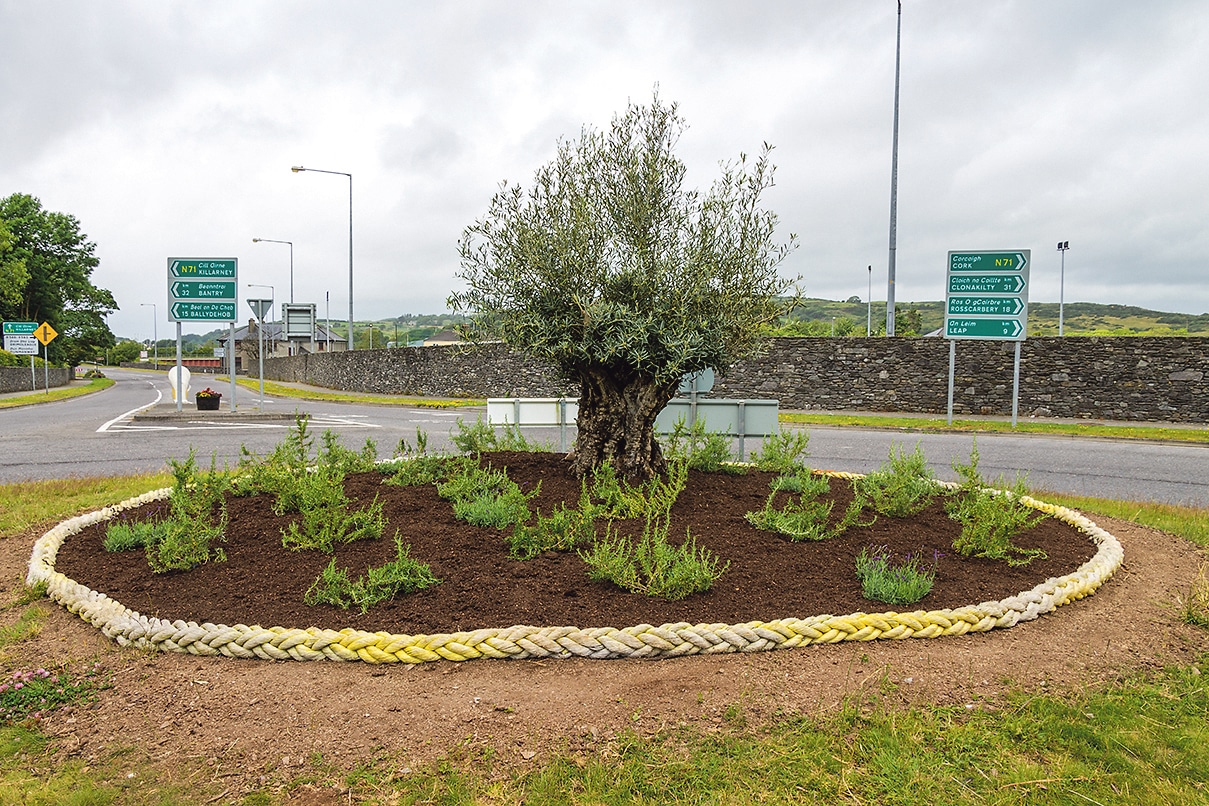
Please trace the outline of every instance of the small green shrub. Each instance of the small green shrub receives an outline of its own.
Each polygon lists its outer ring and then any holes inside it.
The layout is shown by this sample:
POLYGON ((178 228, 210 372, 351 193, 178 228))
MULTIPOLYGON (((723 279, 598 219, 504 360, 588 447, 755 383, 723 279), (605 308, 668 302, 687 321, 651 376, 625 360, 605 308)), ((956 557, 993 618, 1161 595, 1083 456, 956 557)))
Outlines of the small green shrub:
POLYGON ((801 429, 787 429, 781 428, 774 434, 764 438, 760 449, 752 454, 752 461, 758 469, 789 475, 794 475, 806 470, 805 459, 808 455, 809 432, 801 429))
POLYGON ((507 477, 507 472, 489 467, 483 467, 472 461, 463 463, 456 473, 437 485, 438 494, 444 499, 452 501, 455 516, 474 525, 504 529, 515 524, 528 521, 530 516, 528 502, 539 494, 540 486, 528 493, 522 492, 516 483, 507 477))
POLYGON ((901 447, 892 445, 887 463, 878 470, 863 477, 855 483, 858 492, 877 513, 891 517, 911 517, 929 506, 940 490, 918 443, 912 454, 904 454, 901 447))
POLYGON ((344 474, 373 471, 377 469, 377 453, 376 444, 368 438, 359 452, 348 449, 339 444, 339 436, 328 429, 323 433, 317 463, 321 466, 327 466, 339 469, 344 474))
POLYGON ((670 600, 679 600, 693 593, 707 591, 728 568, 730 563, 723 564, 707 549, 697 547, 691 535, 686 532, 685 541, 678 547, 671 546, 667 540, 669 525, 667 517, 647 515, 641 539, 636 541, 617 534, 611 529, 604 539, 596 541, 590 550, 580 552, 580 556, 588 566, 590 579, 609 581, 628 591, 670 600))
POLYGON ((479 420, 469 427, 459 418, 456 424, 457 433, 451 434, 452 441, 462 453, 471 454, 506 451, 535 452, 546 450, 549 446, 526 439, 518 425, 511 423, 496 427, 484 420, 479 420))
POLYGON ((595 523, 589 510, 569 508, 563 503, 546 517, 538 510, 533 524, 517 523, 508 539, 509 553, 512 558, 520 560, 531 559, 547 551, 570 551, 591 542, 595 537, 595 523))
POLYGON ((773 492, 779 491, 801 494, 803 498, 816 498, 830 491, 830 482, 827 476, 813 473, 806 469, 800 469, 777 477, 772 481, 770 485, 773 492))
MULTIPOLYGON (((779 476, 770 483, 771 491, 762 510, 745 513, 745 519, 759 530, 779 532, 796 541, 818 541, 838 536, 859 523, 864 501, 856 494, 838 522, 832 525, 830 520, 834 502, 816 500, 830 490, 830 483, 826 476, 812 474, 804 469, 790 475, 779 476), (790 496, 780 510, 773 506, 779 491, 801 492, 797 498, 790 496)), ((872 525, 870 521, 861 525, 872 525)))
POLYGON ((921 555, 909 554, 897 564, 887 546, 863 548, 855 562, 857 577, 861 580, 863 595, 868 599, 895 605, 904 605, 916 603, 926 596, 932 589, 939 560, 943 555, 938 552, 933 553, 931 569, 923 567, 921 555))
POLYGON ((443 499, 453 501, 474 498, 485 493, 497 494, 503 491, 511 481, 507 476, 506 470, 498 470, 488 466, 484 467, 473 461, 459 464, 444 482, 438 483, 437 488, 438 495, 443 499))
POLYGON ((610 519, 644 517, 649 515, 669 512, 686 485, 689 469, 686 461, 673 459, 669 461, 667 471, 664 475, 654 477, 636 487, 618 479, 614 467, 608 462, 594 469, 590 496, 597 508, 597 514, 610 519))
POLYGON ((523 493, 515 483, 509 479, 500 491, 481 491, 471 497, 454 499, 453 506, 455 517, 477 526, 497 528, 501 530, 529 520, 529 501, 540 493, 540 483, 529 493, 523 493))
POLYGON ((1023 479, 1017 478, 1011 488, 993 488, 985 485, 978 469, 978 451, 975 443, 969 465, 953 465, 960 480, 959 487, 946 503, 948 516, 962 524, 961 534, 953 541, 953 549, 963 556, 971 556, 1003 560, 1013 566, 1021 566, 1046 556, 1042 549, 1026 549, 1013 544, 1012 537, 1024 530, 1034 526, 1047 516, 1025 504, 1019 499, 1027 493, 1023 479))
POLYGON ((109 524, 103 544, 104 550, 108 552, 119 552, 145 548, 149 542, 153 542, 155 538, 156 524, 151 521, 123 521, 109 524))
POLYGON ((334 558, 324 569, 304 595, 304 600, 307 605, 328 604, 347 609, 355 605, 364 613, 377 604, 390 600, 399 595, 423 590, 441 582, 432 573, 428 565, 417 561, 409 556, 409 546, 404 546, 396 533, 396 559, 382 566, 371 568, 361 577, 354 581, 350 580, 347 569, 337 567, 334 558))
POLYGON ((149 535, 145 533, 144 544, 149 567, 155 573, 190 569, 211 560, 223 561, 226 555, 219 549, 211 549, 211 544, 223 539, 227 523, 227 515, 223 495, 229 484, 229 475, 216 469, 216 461, 213 457, 209 473, 198 475, 194 452, 191 448, 186 461, 168 460, 174 479, 173 489, 169 497, 170 516, 154 523, 149 535))
POLYGON ((292 550, 319 550, 330 554, 336 545, 363 539, 375 539, 382 536, 386 523, 381 504, 376 497, 369 506, 359 510, 350 511, 348 499, 343 488, 343 475, 336 467, 320 466, 296 480, 295 488, 298 494, 299 518, 291 522, 282 532, 283 547, 292 550))
POLYGON ((397 486, 419 486, 438 483, 462 471, 469 458, 464 456, 418 455, 399 459, 383 468, 387 474, 382 483, 397 486))
POLYGON ((687 426, 682 416, 676 422, 671 433, 665 437, 665 453, 670 461, 680 461, 686 463, 688 468, 705 472, 714 472, 723 471, 736 474, 742 474, 746 472, 745 466, 735 464, 731 448, 732 439, 728 435, 712 432, 707 432, 704 420, 696 420, 692 426, 687 426))

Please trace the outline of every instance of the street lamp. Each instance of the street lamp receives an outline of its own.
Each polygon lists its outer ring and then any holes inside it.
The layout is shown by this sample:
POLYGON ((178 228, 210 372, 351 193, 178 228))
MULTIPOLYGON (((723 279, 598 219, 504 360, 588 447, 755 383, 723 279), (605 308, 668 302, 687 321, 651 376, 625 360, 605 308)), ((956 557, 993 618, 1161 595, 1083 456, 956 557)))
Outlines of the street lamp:
POLYGON ((154 360, 156 369, 158 370, 158 347, 157 324, 158 319, 156 305, 155 303, 142 303, 141 307, 153 307, 153 329, 154 351, 154 360))
POLYGON ((892 166, 890 212, 887 303, 886 324, 886 337, 895 336, 895 286, 896 250, 897 188, 899 117, 900 66, 902 1, 898 0, 898 16, 896 46, 894 103, 892 146, 892 166))
POLYGON ((297 173, 309 171, 344 176, 348 177, 349 183, 349 290, 348 335, 347 342, 349 351, 354 350, 353 315, 353 185, 351 173, 310 168, 306 168, 302 166, 292 166, 290 171, 297 173))
POLYGON ((1063 241, 1057 243, 1057 249, 1061 254, 1060 285, 1059 333, 1059 337, 1064 335, 1064 261, 1065 253, 1069 248, 1069 241, 1063 241))
POLYGON ((253 243, 263 242, 267 242, 290 245, 290 303, 294 304, 294 286, 293 279, 294 275, 293 268, 293 245, 291 241, 257 238, 255 237, 252 239, 253 243))

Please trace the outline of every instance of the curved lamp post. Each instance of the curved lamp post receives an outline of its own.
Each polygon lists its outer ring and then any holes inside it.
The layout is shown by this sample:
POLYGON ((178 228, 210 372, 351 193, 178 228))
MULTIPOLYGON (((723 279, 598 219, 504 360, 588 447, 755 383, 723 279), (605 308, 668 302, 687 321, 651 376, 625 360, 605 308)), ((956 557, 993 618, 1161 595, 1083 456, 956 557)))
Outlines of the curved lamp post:
POLYGON ((353 191, 352 174, 345 172, 308 168, 301 166, 292 166, 291 171, 295 173, 306 172, 314 172, 344 176, 348 177, 349 183, 349 301, 347 346, 349 351, 354 350, 353 315, 353 191))

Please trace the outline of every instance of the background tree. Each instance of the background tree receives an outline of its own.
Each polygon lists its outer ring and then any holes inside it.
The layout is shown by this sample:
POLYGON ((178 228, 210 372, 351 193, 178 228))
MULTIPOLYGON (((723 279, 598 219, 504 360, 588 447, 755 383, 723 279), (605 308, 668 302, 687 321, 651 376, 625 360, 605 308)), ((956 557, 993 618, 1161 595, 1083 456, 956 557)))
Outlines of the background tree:
POLYGON ((656 94, 650 106, 631 105, 604 133, 584 128, 577 142, 561 142, 554 160, 538 170, 530 190, 502 185, 485 216, 466 229, 460 242, 460 276, 469 287, 449 297, 451 308, 470 314, 469 334, 477 338, 500 338, 512 347, 553 364, 565 378, 580 384, 578 434, 570 461, 580 475, 606 461, 629 479, 643 479, 666 466, 653 433, 654 419, 672 397, 684 375, 709 367, 722 374, 738 358, 758 349, 763 324, 773 321, 783 308, 780 296, 793 285, 775 270, 795 244, 773 244, 776 215, 760 208, 760 196, 774 181, 767 143, 757 160, 723 164, 721 176, 706 193, 684 189, 685 165, 672 153, 685 126, 675 104, 664 105, 656 94))
POLYGON ((43 210, 40 200, 25 194, 15 194, 0 200, 0 320, 48 322, 60 335, 49 345, 51 362, 72 365, 96 356, 114 344, 114 337, 104 320, 105 316, 118 308, 111 293, 92 284, 90 277, 99 262, 95 255, 95 246, 80 230, 79 222, 74 216, 43 210))

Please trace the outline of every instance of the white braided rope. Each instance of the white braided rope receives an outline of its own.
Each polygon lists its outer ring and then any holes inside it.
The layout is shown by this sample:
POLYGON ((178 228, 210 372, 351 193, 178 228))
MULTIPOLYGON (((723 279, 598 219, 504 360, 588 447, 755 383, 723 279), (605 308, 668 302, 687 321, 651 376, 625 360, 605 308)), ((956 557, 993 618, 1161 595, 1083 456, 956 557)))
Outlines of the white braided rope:
MULTIPOLYGON (((762 651, 834 642, 936 637, 987 631, 1029 621, 1094 592, 1119 568, 1125 555, 1118 539, 1076 511, 1023 496, 1021 502, 1076 527, 1097 545, 1096 554, 1073 573, 1049 579, 1030 590, 1002 600, 957 608, 926 611, 824 615, 731 625, 679 623, 596 628, 515 626, 445 634, 408 635, 352 630, 304 629, 171 621, 144 616, 54 570, 54 560, 63 541, 92 524, 112 518, 117 512, 169 497, 172 488, 165 488, 65 521, 35 541, 26 581, 32 586, 45 581, 49 596, 123 646, 200 655, 279 660, 326 660, 417 663, 439 660, 459 661, 480 658, 589 658, 656 657, 762 651)), ((832 477, 852 479, 860 474, 829 472, 832 477)))

